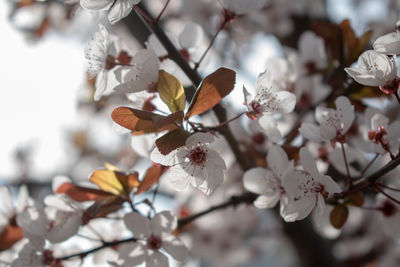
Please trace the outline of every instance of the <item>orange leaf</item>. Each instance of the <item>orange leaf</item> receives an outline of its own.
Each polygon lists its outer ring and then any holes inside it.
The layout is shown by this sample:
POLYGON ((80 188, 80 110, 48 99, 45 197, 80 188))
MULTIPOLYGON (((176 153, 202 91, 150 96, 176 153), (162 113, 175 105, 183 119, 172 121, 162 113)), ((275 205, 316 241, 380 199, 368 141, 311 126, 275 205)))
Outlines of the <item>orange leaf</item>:
POLYGON ((87 188, 83 187, 77 186, 71 183, 65 183, 58 187, 55 193, 68 195, 70 198, 76 201, 81 202, 86 201, 99 200, 113 195, 110 193, 96 189, 87 188))
POLYGON ((145 134, 146 133, 158 132, 166 130, 172 130, 176 128, 175 120, 182 120, 183 116, 183 112, 182 111, 171 114, 167 116, 160 115, 152 112, 140 110, 135 109, 126 107, 118 107, 112 112, 111 116, 114 121, 118 124, 132 131, 133 135, 145 134))
POLYGON ((153 186, 154 184, 158 182, 159 178, 161 175, 163 170, 162 166, 157 164, 158 165, 154 165, 149 168, 148 169, 143 180, 140 184, 137 191, 136 190, 135 194, 139 194, 145 192, 153 186))
POLYGON ((86 210, 83 215, 82 221, 83 219, 84 224, 87 224, 91 219, 100 217, 104 217, 110 213, 114 212, 122 208, 123 199, 116 197, 114 197, 113 196, 97 201, 89 207, 86 210))
POLYGON ((173 130, 159 138, 155 141, 157 147, 161 154, 166 155, 177 148, 185 145, 186 140, 190 135, 191 134, 180 128, 173 130))
POLYGON ((0 251, 9 249, 15 243, 23 238, 23 231, 21 227, 15 226, 7 225, 4 229, 0 234, 0 251))
POLYGON ((127 198, 129 194, 133 188, 139 186, 138 175, 137 173, 130 173, 126 174, 118 171, 106 170, 95 170, 89 179, 92 182, 98 185, 102 190, 110 193, 114 195, 127 198))
POLYGON ((230 93, 234 86, 236 73, 233 70, 225 68, 221 68, 216 71, 205 78, 199 88, 196 92, 190 105, 186 117, 188 118, 192 116, 200 114, 210 109, 220 102, 223 98, 230 93))

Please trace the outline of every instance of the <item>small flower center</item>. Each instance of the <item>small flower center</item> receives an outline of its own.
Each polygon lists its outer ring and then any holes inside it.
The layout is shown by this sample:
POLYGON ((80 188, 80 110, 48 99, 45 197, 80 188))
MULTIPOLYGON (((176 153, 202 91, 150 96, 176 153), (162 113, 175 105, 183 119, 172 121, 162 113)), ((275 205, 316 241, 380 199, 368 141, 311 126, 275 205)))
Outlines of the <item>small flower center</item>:
POLYGON ((147 244, 148 248, 152 249, 153 250, 157 250, 161 248, 162 242, 161 238, 157 236, 152 236, 154 235, 150 236, 151 237, 147 239, 147 244))
POLYGON ((205 150, 201 147, 197 147, 193 149, 187 154, 187 157, 192 165, 200 165, 206 161, 207 155, 207 150, 205 150))

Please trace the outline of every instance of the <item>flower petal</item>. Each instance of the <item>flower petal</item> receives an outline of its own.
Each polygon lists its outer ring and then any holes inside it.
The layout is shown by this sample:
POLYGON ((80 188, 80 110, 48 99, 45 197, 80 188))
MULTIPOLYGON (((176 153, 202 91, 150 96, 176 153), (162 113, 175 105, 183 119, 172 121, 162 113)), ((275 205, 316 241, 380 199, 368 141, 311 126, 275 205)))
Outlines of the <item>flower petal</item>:
POLYGON ((123 219, 126 226, 129 230, 131 230, 136 238, 144 239, 150 237, 151 235, 151 223, 149 219, 143 216, 136 212, 133 212, 126 214, 123 219))
POLYGON ((180 262, 184 262, 188 259, 189 255, 189 250, 181 240, 173 236, 169 236, 168 238, 164 239, 163 240, 162 244, 162 248, 176 260, 180 262))
POLYGON ((168 234, 175 230, 177 226, 177 219, 175 215, 170 211, 162 211, 164 212, 157 213, 151 220, 151 226, 153 235, 157 236, 161 236, 164 234, 168 234))

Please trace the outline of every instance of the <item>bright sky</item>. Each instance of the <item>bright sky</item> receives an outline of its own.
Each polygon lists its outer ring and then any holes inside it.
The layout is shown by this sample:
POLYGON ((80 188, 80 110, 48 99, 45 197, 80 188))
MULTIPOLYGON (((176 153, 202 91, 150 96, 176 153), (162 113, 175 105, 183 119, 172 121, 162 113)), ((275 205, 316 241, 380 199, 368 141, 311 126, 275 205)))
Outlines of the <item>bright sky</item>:
POLYGON ((2 42, 2 64, 0 64, 0 76, 2 80, 2 89, 3 95, 0 101, 0 121, 2 125, 0 144, 0 160, 2 168, 0 170, 0 184, 10 177, 15 176, 18 171, 13 157, 14 149, 31 143, 36 151, 34 159, 34 171, 33 176, 45 176, 57 169, 67 156, 64 150, 62 129, 74 122, 76 115, 76 96, 84 77, 84 68, 83 45, 70 39, 61 39, 53 34, 41 42, 33 43, 27 42, 22 34, 14 30, 7 20, 8 12, 7 1, 0 1, 0 31, 4 38, 2 42))

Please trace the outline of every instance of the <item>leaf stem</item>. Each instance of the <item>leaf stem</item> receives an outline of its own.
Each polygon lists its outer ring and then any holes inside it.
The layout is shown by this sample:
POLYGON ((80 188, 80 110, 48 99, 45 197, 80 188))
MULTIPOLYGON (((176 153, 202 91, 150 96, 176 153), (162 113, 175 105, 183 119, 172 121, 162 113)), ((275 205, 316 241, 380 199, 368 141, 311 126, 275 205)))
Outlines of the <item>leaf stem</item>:
POLYGON ((157 17, 154 21, 153 23, 158 23, 160 20, 168 5, 170 1, 171 0, 167 0, 167 1, 163 8, 157 17))

